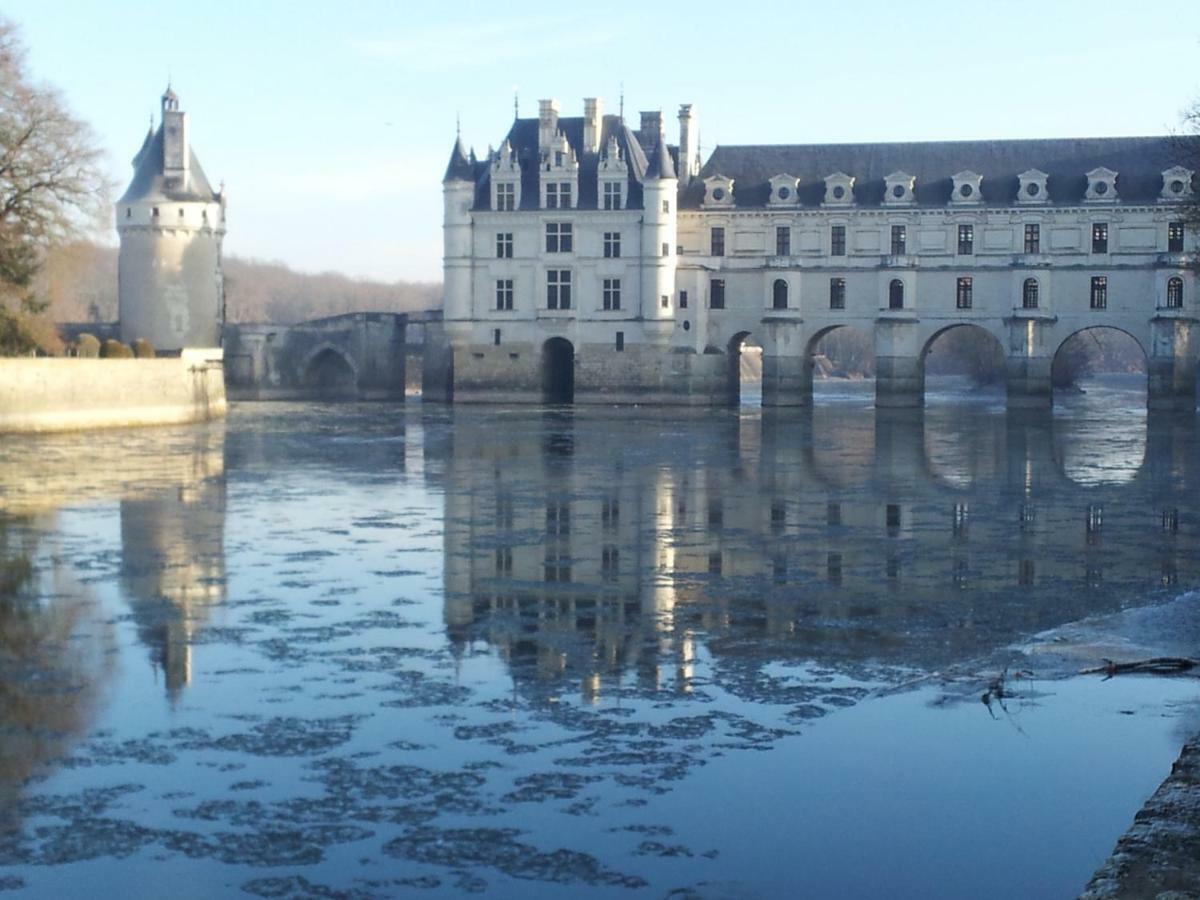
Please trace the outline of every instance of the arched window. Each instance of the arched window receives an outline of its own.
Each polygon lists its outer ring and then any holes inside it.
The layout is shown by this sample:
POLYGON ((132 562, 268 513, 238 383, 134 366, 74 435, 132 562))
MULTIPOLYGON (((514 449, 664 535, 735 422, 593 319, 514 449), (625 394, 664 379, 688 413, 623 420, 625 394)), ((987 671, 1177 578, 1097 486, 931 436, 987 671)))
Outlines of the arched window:
POLYGON ((1166 304, 1167 308, 1182 308, 1183 304, 1183 280, 1179 277, 1172 277, 1167 281, 1166 296, 1166 304))
POLYGON ((902 281, 898 279, 894 279, 890 282, 888 295, 889 303, 889 309, 904 309, 904 286, 902 281))
POLYGON ((1039 286, 1038 281, 1034 278, 1028 278, 1023 282, 1022 299, 1022 306, 1026 309, 1037 309, 1039 306, 1039 286))
POLYGON ((784 309, 788 308, 788 284, 782 279, 776 279, 773 285, 773 309, 784 309))

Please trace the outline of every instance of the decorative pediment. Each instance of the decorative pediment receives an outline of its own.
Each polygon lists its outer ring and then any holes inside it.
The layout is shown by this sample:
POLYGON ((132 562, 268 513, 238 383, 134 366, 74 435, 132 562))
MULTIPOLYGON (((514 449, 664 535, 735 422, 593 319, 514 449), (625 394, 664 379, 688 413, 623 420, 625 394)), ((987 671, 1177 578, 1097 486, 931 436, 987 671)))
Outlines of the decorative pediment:
POLYGON ((974 205, 983 202, 980 187, 983 176, 969 170, 964 170, 952 176, 953 186, 951 197, 951 203, 959 205, 974 205))
POLYGON ((703 202, 703 207, 727 207, 732 206, 733 198, 733 188, 734 180, 719 174, 704 179, 705 191, 703 202))
POLYGON ((897 171, 885 176, 885 187, 884 203, 888 205, 905 205, 912 204, 915 200, 914 194, 915 176, 901 171, 897 171))
POLYGON ((1163 180, 1163 186, 1160 197, 1164 200, 1182 200, 1189 199, 1193 196, 1192 181, 1194 175, 1193 171, 1180 166, 1175 166, 1162 172, 1163 180))
POLYGON ((563 133, 558 131, 548 146, 541 150, 541 172, 546 173, 551 173, 556 175, 577 173, 578 167, 578 161, 575 153, 563 133))
POLYGON ((797 188, 800 180, 795 177, 787 174, 774 175, 770 180, 771 192, 768 202, 769 206, 794 206, 797 202, 797 188))
POLYGON ((824 205, 831 206, 847 206, 853 204, 854 200, 853 193, 855 178, 839 171, 824 177, 825 187, 824 205))
POLYGON ((1110 202, 1118 200, 1116 180, 1119 173, 1104 167, 1099 167, 1087 172, 1088 185, 1084 200, 1095 202, 1110 202))
POLYGON ((1048 174, 1037 169, 1030 169, 1018 175, 1019 183, 1017 198, 1018 204, 1046 204, 1049 200, 1049 196, 1047 183, 1048 179, 1048 174))
POLYGON ((624 176, 628 173, 628 166, 621 151, 615 136, 610 136, 599 162, 598 170, 601 175, 624 176))

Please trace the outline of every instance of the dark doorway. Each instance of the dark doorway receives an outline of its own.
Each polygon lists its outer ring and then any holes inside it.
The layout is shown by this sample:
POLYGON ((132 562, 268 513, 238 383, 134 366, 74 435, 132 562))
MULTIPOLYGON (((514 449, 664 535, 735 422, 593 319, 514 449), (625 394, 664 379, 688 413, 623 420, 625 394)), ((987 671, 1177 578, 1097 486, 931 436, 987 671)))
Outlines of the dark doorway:
POLYGON ((305 371, 304 380, 306 386, 322 397, 353 397, 357 395, 357 377, 353 368, 342 354, 331 348, 326 348, 312 358, 305 371))
POLYGON ((542 379, 543 401, 548 404, 568 404, 574 401, 574 347, 567 339, 555 337, 545 341, 542 352, 542 379))

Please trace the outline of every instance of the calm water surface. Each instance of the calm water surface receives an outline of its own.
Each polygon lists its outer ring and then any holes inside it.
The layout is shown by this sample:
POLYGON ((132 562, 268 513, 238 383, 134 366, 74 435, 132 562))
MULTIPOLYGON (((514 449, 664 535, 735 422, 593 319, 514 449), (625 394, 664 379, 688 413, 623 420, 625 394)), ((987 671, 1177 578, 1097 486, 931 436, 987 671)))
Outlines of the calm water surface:
POLYGON ((477 892, 516 897, 1071 897, 1081 889, 1199 723, 1195 680, 1072 677, 1102 656, 1197 652, 1200 573, 1200 441, 1195 417, 1146 415, 1137 385, 1116 378, 1061 400, 1054 413, 1005 413, 1000 396, 967 395, 951 380, 935 387, 925 412, 874 412, 868 385, 822 385, 812 411, 563 410, 242 404, 215 426, 4 440, 0 445, 0 889, 37 896, 445 897, 477 892), (979 696, 1006 669, 1009 698, 987 707, 979 696))

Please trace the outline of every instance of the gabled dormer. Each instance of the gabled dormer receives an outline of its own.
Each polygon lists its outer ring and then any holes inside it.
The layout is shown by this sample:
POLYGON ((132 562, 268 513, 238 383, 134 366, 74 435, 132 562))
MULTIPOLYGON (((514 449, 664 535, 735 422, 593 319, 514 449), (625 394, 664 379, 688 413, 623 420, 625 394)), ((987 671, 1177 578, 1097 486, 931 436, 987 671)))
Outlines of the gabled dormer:
POLYGON ((1048 181, 1048 174, 1037 169, 1030 169, 1018 175, 1019 186, 1016 200, 1019 205, 1043 205, 1049 202, 1048 181))
POLYGON ((546 145, 540 148, 539 174, 541 209, 574 209, 578 201, 578 179, 579 165, 577 157, 563 133, 559 130, 546 145))
POLYGON ((797 191, 799 180, 794 176, 786 174, 775 175, 770 180, 770 194, 767 205, 774 207, 788 207, 795 206, 797 202, 797 191))
POLYGON ((1194 172, 1181 166, 1174 166, 1162 172, 1163 184, 1160 199, 1166 201, 1185 200, 1191 198, 1193 194, 1192 183, 1194 172))
POLYGON ((491 157, 490 170, 491 196, 491 209, 501 211, 519 210, 521 201, 521 171, 519 161, 509 141, 505 141, 491 157))
POLYGON ((733 206, 733 179, 717 174, 704 179, 705 193, 702 205, 706 208, 724 208, 733 206))
POLYGON ((982 201, 982 196, 980 188, 982 179, 981 175, 970 170, 964 170, 952 176, 953 187, 950 199, 951 205, 979 205, 982 201))
POLYGON ((885 185, 884 204, 892 206, 913 204, 915 200, 914 191, 915 177, 902 171, 897 171, 885 176, 885 185))
POLYGON ((1089 171, 1086 175, 1088 183, 1084 199, 1088 202, 1114 202, 1118 199, 1116 181, 1118 173, 1105 167, 1099 167, 1089 171))
POLYGON ((598 204, 601 209, 610 210, 625 209, 627 205, 628 165, 614 134, 610 136, 602 152, 598 167, 598 204))
POLYGON ((825 191, 823 206, 848 206, 854 203, 853 191, 855 181, 854 177, 839 171, 824 177, 825 191))

